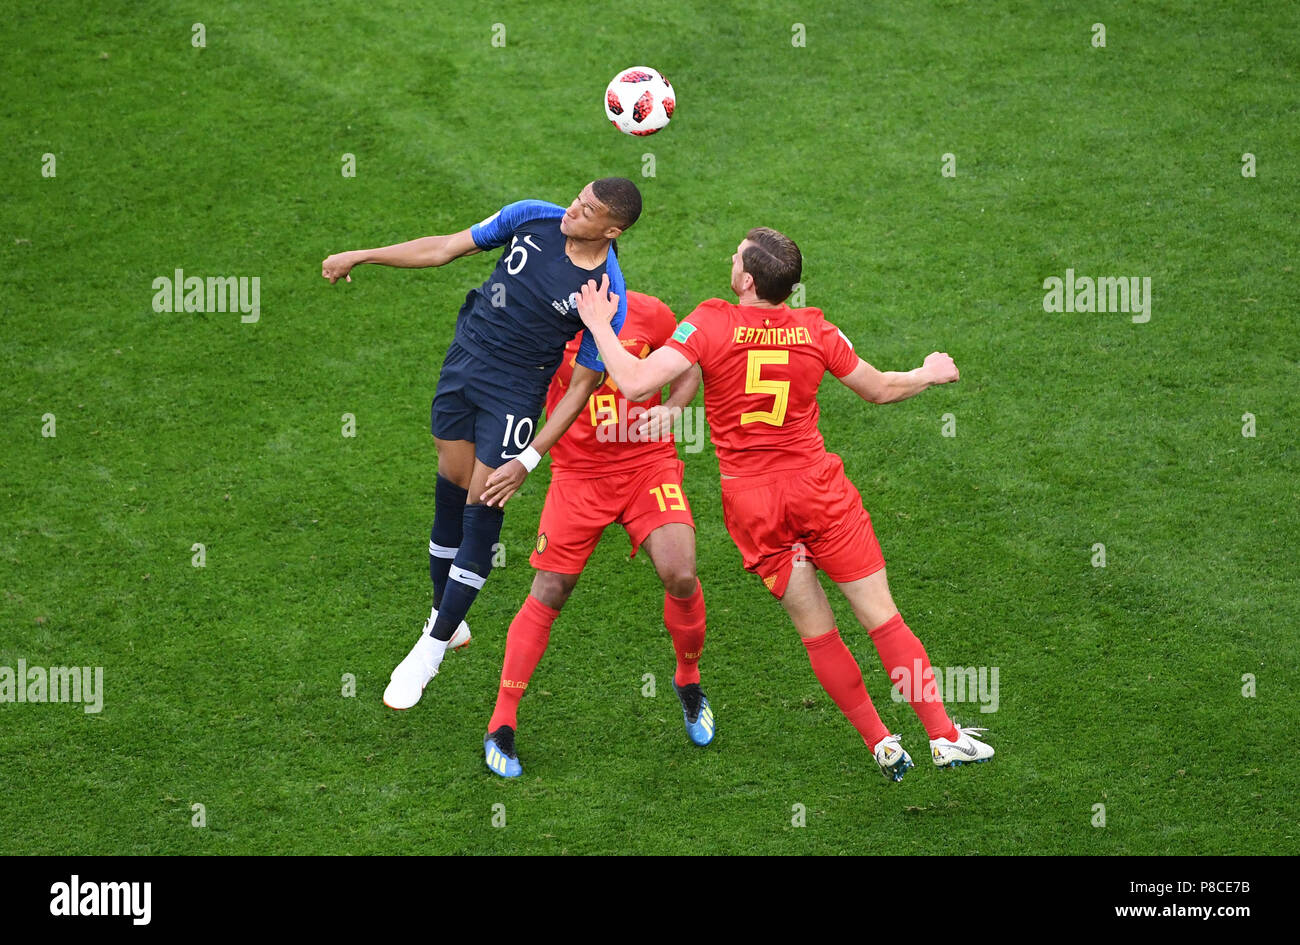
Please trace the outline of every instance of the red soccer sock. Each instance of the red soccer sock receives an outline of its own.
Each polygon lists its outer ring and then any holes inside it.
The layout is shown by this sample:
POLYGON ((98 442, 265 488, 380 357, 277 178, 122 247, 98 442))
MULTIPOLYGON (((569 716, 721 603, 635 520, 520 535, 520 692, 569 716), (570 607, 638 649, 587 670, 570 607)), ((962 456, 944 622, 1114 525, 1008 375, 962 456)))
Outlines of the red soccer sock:
POLYGON ((900 614, 896 614, 887 621, 869 632, 891 681, 899 688, 923 724, 930 739, 944 737, 954 740, 959 736, 948 715, 934 680, 934 674, 927 654, 921 642, 908 627, 900 614))
POLYGON ((677 660, 675 679, 677 684, 683 686, 700 682, 699 664, 706 631, 706 614, 702 588, 697 578, 697 585, 693 594, 686 598, 677 598, 665 593, 664 602, 664 624, 671 636, 677 660))
POLYGON ((490 733, 504 724, 516 729, 518 706, 530 679, 548 645, 551 626, 559 612, 529 595, 509 627, 498 696, 488 728, 490 733))
POLYGON ((803 639, 814 672, 822 686, 873 751, 877 743, 889 734, 868 695, 860 669, 853 655, 843 642, 837 628, 812 639, 803 639))

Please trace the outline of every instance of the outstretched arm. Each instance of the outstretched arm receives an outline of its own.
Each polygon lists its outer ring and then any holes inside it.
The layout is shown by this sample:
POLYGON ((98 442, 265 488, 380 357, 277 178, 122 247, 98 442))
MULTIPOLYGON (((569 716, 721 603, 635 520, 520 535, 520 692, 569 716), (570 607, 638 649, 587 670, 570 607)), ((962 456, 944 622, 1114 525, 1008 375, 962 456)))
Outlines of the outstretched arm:
POLYGON ((665 346, 657 349, 644 359, 639 359, 623 348, 611 326, 610 322, 618 307, 618 296, 609 292, 609 279, 604 275, 599 288, 592 279, 584 285, 578 301, 579 314, 598 348, 599 353, 610 375, 628 400, 633 401, 645 400, 656 391, 691 367, 691 362, 679 352, 665 346))
POLYGON ((839 380, 865 400, 873 403, 882 404, 901 401, 917 395, 931 386, 953 382, 959 380, 959 373, 952 358, 945 352, 934 352, 926 357, 922 366, 907 372, 881 372, 859 357, 857 368, 839 380))
POLYGON ((429 236, 381 248, 344 252, 329 256, 322 262, 322 276, 332 284, 342 277, 350 282, 350 270, 363 262, 402 268, 420 268, 441 266, 455 259, 481 252, 471 236, 470 228, 454 234, 441 236, 429 236))
MULTIPOLYGON (((549 413, 546 422, 531 444, 533 465, 555 445, 584 408, 590 396, 602 384, 603 374, 575 362, 568 388, 554 410, 549 413)), ((487 480, 481 499, 488 506, 498 505, 503 507, 506 502, 522 484, 530 469, 518 458, 509 461, 496 469, 487 480)))

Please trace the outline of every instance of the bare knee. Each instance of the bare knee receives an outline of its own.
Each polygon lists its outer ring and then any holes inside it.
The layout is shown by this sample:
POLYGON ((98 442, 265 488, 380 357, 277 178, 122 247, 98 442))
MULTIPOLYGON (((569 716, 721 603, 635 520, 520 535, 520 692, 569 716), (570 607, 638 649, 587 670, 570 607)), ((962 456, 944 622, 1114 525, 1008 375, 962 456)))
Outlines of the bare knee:
POLYGON ((857 612, 856 617, 863 628, 870 632, 883 625, 899 613, 898 609, 892 605, 865 612, 857 612))
POLYGON ((666 591, 670 596, 678 598, 690 598, 696 591, 697 579, 693 547, 668 549, 658 547, 659 556, 654 559, 655 568, 666 591))
POLYGON ((856 617, 863 627, 869 631, 883 624, 899 612, 890 593, 885 571, 882 569, 865 578, 839 585, 852 607, 856 617))
POLYGON ((696 590, 698 582, 693 562, 684 562, 668 569, 660 575, 664 585, 665 590, 670 596, 681 599, 693 596, 696 590))
POLYGON ((867 600, 853 603, 853 608, 858 621, 866 630, 871 631, 883 624, 899 613, 887 589, 882 594, 876 595, 867 600))
POLYGON ((579 576, 575 574, 565 574, 547 571, 538 571, 535 575, 530 594, 543 604, 553 609, 558 610, 562 608, 575 587, 579 576))
POLYGON ((435 438, 435 444, 437 451, 437 470, 439 475, 461 488, 468 489, 473 475, 475 458, 473 444, 465 441, 452 441, 435 438))
POLYGON ((813 639, 835 630, 835 618, 825 593, 816 575, 816 569, 808 566, 797 566, 792 569, 781 603, 791 619, 799 636, 804 639, 813 639))
POLYGON ((444 468, 440 462, 438 470, 438 475, 448 480, 458 487, 462 489, 468 490, 470 485, 470 475, 461 474, 461 471, 453 468, 444 468))
POLYGON ((647 535, 641 546, 652 560, 658 576, 669 595, 678 598, 689 598, 694 594, 697 586, 694 532, 690 526, 678 522, 661 526, 647 535))

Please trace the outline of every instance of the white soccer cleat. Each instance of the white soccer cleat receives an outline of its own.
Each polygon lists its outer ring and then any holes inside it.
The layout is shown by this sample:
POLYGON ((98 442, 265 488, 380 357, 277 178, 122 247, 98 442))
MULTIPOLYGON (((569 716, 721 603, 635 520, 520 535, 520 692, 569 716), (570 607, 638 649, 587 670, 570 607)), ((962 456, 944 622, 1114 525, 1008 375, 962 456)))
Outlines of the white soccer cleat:
MULTIPOLYGON (((466 622, 462 621, 454 632, 447 644, 446 651, 452 651, 461 649, 469 645, 471 641, 471 634, 468 626, 466 622)), ((427 635, 428 629, 432 627, 433 621, 436 620, 436 611, 426 624, 425 634, 427 635)))
POLYGON ((428 635, 436 618, 435 610, 426 622, 417 643, 393 671, 383 696, 384 705, 399 710, 409 709, 419 701, 424 689, 432 678, 437 675, 445 651, 462 648, 470 643, 471 635, 467 624, 462 620, 450 640, 444 644, 428 635))
POLYGON ((911 769, 914 765, 909 755, 902 747, 898 735, 889 735, 880 741, 875 748, 874 757, 883 775, 888 779, 897 782, 901 781, 906 772, 911 769))
POLYGON ((982 733, 988 730, 981 728, 964 728, 958 725, 959 738, 955 741, 944 738, 930 740, 932 759, 937 767, 955 767, 970 763, 984 762, 994 756, 994 749, 975 737, 973 733, 982 733))

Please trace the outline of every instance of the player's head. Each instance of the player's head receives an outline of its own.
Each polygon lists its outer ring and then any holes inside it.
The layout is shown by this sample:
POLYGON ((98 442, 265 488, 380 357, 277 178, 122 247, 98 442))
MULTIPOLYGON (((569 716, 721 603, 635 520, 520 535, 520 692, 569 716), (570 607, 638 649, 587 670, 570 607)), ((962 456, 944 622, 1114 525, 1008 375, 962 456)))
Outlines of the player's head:
POLYGON ((564 235, 578 239, 615 239, 636 221, 640 214, 642 205, 640 192, 632 181, 622 178, 601 178, 587 185, 569 207, 561 220, 560 229, 564 235))
POLYGON ((757 227, 749 231, 733 256, 731 288, 740 298, 750 291, 761 300, 777 305, 785 301, 801 278, 802 258, 796 243, 778 231, 764 227, 757 227))

